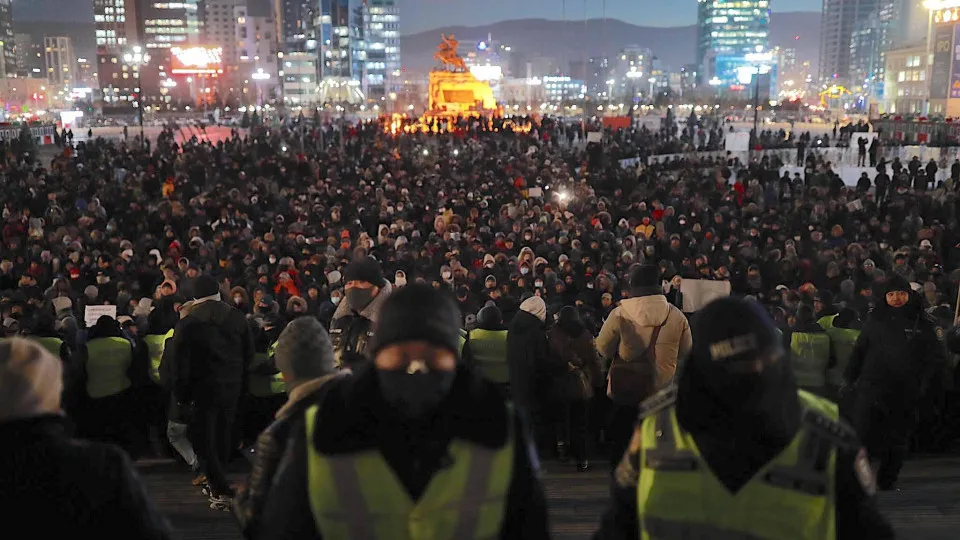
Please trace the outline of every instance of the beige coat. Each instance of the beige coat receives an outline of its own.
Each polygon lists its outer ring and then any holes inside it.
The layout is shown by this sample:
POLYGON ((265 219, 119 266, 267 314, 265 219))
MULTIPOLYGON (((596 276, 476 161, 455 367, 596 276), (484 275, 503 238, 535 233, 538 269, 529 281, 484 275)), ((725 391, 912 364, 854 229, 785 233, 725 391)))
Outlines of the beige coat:
POLYGON ((668 320, 660 331, 655 349, 657 365, 657 388, 663 388, 672 382, 678 363, 678 359, 684 358, 689 352, 692 346, 692 334, 686 317, 680 310, 668 303, 664 295, 651 295, 623 300, 610 314, 604 324, 596 341, 598 351, 608 359, 618 358, 629 361, 636 359, 646 350, 652 336, 653 329, 668 320))

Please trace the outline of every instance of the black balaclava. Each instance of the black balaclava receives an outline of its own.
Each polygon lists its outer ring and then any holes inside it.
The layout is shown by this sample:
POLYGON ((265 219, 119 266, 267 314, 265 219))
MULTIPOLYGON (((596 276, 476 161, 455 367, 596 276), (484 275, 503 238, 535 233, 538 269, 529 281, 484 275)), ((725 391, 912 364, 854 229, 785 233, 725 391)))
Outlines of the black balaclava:
POLYGON ((799 429, 801 415, 796 383, 783 349, 780 335, 773 322, 760 305, 753 301, 725 297, 710 304, 697 314, 693 328, 694 347, 678 379, 677 415, 681 428, 692 435, 703 457, 724 485, 732 492, 736 492, 752 478, 755 473, 789 444, 799 429), (762 359, 762 369, 743 369, 744 365, 752 366, 762 359))

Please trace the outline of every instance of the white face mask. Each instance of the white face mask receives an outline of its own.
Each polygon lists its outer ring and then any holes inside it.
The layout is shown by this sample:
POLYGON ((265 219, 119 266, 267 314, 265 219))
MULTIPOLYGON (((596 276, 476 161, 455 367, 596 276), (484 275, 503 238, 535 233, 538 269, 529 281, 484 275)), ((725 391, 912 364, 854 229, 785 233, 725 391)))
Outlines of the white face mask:
POLYGON ((277 260, 275 257, 270 257, 269 259, 269 263, 271 264, 275 264, 277 260))
POLYGON ((486 266, 486 268, 490 269, 494 268, 495 264, 493 263, 488 263, 484 266, 486 266))
POLYGON ((529 273, 529 269, 524 267, 525 268, 521 268, 520 271, 522 275, 526 275, 529 273))
POLYGON ((406 285, 407 281, 405 277, 396 277, 395 280, 395 285, 398 287, 402 287, 406 285))
POLYGON ((335 306, 339 304, 342 299, 342 297, 336 296, 332 297, 331 296, 331 301, 335 306))
POLYGON ((451 277, 451 273, 449 272, 443 272, 442 274, 442 278, 445 280, 449 280, 451 277))
POLYGON ((240 296, 235 296, 234 299, 235 304, 239 305, 240 304, 242 303, 242 297, 240 296))
POLYGON ((536 282, 535 283, 535 287, 539 288, 543 286, 543 282, 538 281, 536 282))

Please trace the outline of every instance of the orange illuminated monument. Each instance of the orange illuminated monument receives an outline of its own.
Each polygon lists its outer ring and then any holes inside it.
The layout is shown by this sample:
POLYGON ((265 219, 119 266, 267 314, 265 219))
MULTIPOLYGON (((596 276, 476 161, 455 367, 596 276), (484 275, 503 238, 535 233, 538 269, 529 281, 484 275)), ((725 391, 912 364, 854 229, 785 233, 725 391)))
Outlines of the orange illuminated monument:
POLYGON ((441 68, 431 71, 429 79, 429 109, 425 116, 430 117, 444 117, 492 115, 500 115, 502 111, 495 100, 492 89, 487 82, 478 80, 467 68, 463 59, 457 52, 459 42, 452 33, 448 36, 441 34, 442 41, 433 57, 441 63, 441 68))

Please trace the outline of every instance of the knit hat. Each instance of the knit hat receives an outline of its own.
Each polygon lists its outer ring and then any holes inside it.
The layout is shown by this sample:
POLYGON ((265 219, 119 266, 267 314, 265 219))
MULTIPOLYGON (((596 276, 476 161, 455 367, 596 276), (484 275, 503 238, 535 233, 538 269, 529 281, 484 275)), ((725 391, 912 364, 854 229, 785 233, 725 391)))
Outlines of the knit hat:
POLYGON ((99 293, 98 287, 91 285, 87 286, 84 290, 84 295, 95 298, 99 293))
POLYGON ((541 322, 545 322, 547 309, 545 304, 542 298, 538 296, 533 296, 523 301, 520 305, 520 310, 531 314, 537 317, 541 322))
POLYGON ((194 282, 194 291, 193 298, 197 299, 215 296, 219 295, 220 291, 219 284, 216 279, 211 276, 203 274, 197 277, 194 282))
POLYGON ((635 296, 663 294, 659 267, 655 265, 634 265, 630 271, 630 291, 631 295, 635 296))
POLYGON ((334 350, 328 333, 315 317, 300 317, 290 322, 279 336, 274 356, 277 367, 281 372, 290 390, 305 382, 331 374, 336 370, 334 350))
POLYGON ((449 350, 459 357, 460 333, 460 310, 448 295, 425 284, 411 284, 392 293, 383 304, 374 332, 374 340, 373 354, 388 346, 413 341, 424 341, 449 350))
POLYGON ((12 338, 0 341, 0 422, 20 418, 26 418, 59 412, 62 387, 62 368, 61 361, 36 343, 20 338, 12 338))
POLYGON ((335 270, 327 274, 327 280, 330 286, 334 287, 338 285, 342 281, 342 276, 341 272, 335 270))
POLYGON ((356 281, 366 282, 378 287, 383 286, 383 279, 381 269, 379 263, 373 259, 366 257, 352 261, 345 269, 343 278, 345 282, 356 281))

